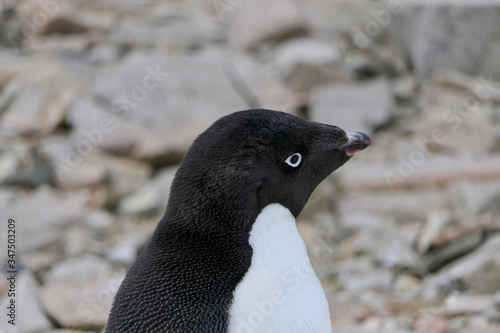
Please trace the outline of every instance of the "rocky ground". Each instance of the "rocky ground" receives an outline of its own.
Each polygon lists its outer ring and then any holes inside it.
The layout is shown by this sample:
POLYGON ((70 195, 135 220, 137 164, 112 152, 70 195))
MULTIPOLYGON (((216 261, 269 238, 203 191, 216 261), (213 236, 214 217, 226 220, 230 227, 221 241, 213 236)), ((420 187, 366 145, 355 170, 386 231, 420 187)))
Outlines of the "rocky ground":
MULTIPOLYGON (((328 296, 335 333, 413 332, 440 333, 500 333, 500 82, 500 4, 494 1, 454 0, 425 1, 281 0, 140 1, 134 0, 5 0, 0 3, 0 210, 2 250, 7 246, 7 219, 15 219, 17 231, 17 320, 15 328, 6 323, 9 284, 5 277, 0 280, 0 332, 100 332, 105 324, 112 300, 124 273, 142 249, 165 208, 175 169, 192 140, 218 117, 237 110, 260 107, 283 110, 314 120, 369 133, 375 142, 318 187, 297 223, 328 296)), ((2 251, 3 271, 7 277, 6 257, 2 251)))

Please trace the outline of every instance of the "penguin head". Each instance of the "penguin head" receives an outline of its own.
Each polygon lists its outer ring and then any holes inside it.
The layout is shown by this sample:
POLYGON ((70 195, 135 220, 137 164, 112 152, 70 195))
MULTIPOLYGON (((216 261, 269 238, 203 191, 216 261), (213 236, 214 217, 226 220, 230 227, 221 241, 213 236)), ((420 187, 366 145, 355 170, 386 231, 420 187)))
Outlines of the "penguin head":
POLYGON ((220 119, 197 138, 183 160, 172 186, 171 198, 178 198, 176 205, 189 202, 205 209, 214 208, 236 216, 248 216, 250 221, 268 204, 278 203, 289 209, 295 217, 300 213, 312 192, 321 181, 351 158, 354 153, 365 148, 371 144, 371 139, 365 134, 358 132, 347 132, 338 127, 309 121, 284 112, 259 109, 236 112, 220 119))

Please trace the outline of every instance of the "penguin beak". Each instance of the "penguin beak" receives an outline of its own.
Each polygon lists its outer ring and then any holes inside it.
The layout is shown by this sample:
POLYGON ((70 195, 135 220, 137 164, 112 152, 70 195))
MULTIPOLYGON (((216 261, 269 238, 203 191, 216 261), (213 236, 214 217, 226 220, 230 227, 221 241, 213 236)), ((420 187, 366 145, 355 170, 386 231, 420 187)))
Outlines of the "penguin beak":
POLYGON ((348 156, 352 156, 355 153, 364 149, 372 144, 372 140, 367 134, 360 132, 346 132, 347 137, 349 141, 340 148, 345 151, 348 156))

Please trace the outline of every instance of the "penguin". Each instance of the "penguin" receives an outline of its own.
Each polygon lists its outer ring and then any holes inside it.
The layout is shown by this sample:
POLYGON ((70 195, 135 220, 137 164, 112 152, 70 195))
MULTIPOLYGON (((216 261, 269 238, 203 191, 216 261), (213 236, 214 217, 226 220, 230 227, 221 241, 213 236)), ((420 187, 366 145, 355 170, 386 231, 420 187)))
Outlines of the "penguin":
POLYGON ((126 275, 115 297, 105 333, 147 332, 173 332, 248 333, 252 332, 315 333, 332 332, 327 300, 319 280, 312 269, 304 244, 296 228, 295 221, 313 191, 321 181, 346 162, 357 152, 369 146, 372 142, 368 135, 360 132, 347 132, 338 127, 309 121, 285 112, 262 109, 255 109, 236 112, 221 118, 198 136, 184 157, 173 181, 166 211, 148 243, 126 275))

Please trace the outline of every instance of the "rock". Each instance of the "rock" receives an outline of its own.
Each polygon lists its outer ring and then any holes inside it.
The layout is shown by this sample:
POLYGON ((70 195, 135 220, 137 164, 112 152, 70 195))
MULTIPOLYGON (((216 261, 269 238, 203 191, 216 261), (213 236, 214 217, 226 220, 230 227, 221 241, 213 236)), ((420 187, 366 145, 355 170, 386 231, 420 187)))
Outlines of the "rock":
POLYGON ((91 46, 92 42, 88 35, 64 35, 54 34, 56 35, 41 36, 34 39, 30 39, 25 42, 23 47, 23 51, 39 54, 58 54, 69 58, 72 57, 79 57, 91 46))
POLYGON ((12 142, 10 149, 4 152, 0 157, 0 184, 7 185, 23 186, 33 188, 43 184, 53 184, 53 171, 48 161, 39 154, 37 149, 32 149, 24 142, 12 142))
POLYGON ((406 75, 396 80, 395 79, 394 91, 394 95, 397 101, 402 102, 410 102, 417 98, 417 86, 416 81, 414 77, 410 75, 406 75))
MULTIPOLYGON (((499 153, 500 151, 500 126, 497 126, 495 130, 494 136, 494 140, 490 151, 492 153, 499 153)), ((500 113, 498 117, 500 118, 500 113)))
POLYGON ((60 66, 48 63, 32 69, 37 71, 37 75, 33 77, 32 72, 27 72, 9 81, 0 94, 0 110, 5 110, 2 117, 2 123, 0 126, 0 136, 12 137, 18 135, 47 134, 52 132, 64 119, 66 112, 74 93, 71 88, 75 86, 64 72, 60 66))
POLYGON ((176 172, 177 168, 175 167, 171 168, 166 168, 161 171, 147 183, 130 195, 119 202, 118 212, 122 214, 139 215, 158 215, 163 214, 166 208, 170 192, 170 188, 176 172))
POLYGON ((498 59, 500 59, 500 47, 497 46, 500 17, 500 4, 494 0, 475 1, 471 0, 464 0, 458 2, 452 0, 430 1, 411 0, 406 2, 403 11, 397 15, 393 15, 390 28, 393 36, 400 48, 408 54, 418 73, 421 77, 428 78, 437 70, 444 69, 458 70, 467 74, 481 76, 491 76, 499 80, 500 74, 498 59))
POLYGON ((374 127, 384 124, 389 119, 389 110, 391 106, 391 93, 387 80, 380 79, 356 85, 350 84, 334 84, 317 87, 312 90, 312 96, 311 119, 318 122, 336 125, 346 130, 355 131, 371 132, 374 127))
POLYGON ((26 55, 22 57, 15 53, 10 50, 0 49, 0 89, 3 89, 7 84, 10 81, 18 75, 27 71, 31 71, 34 66, 33 63, 36 62, 37 56, 30 56, 26 55))
POLYGON ((113 205, 126 196, 130 194, 146 183, 151 176, 152 171, 150 166, 145 163, 107 155, 96 155, 91 162, 98 164, 105 165, 107 170, 108 178, 106 203, 109 205, 113 205))
POLYGON ((500 287, 500 281, 498 277, 500 273, 500 264, 498 256, 500 249, 500 235, 496 235, 491 237, 480 247, 473 252, 457 260, 441 271, 438 274, 432 275, 425 279, 423 294, 424 299, 434 299, 441 293, 447 293, 456 289, 463 289, 464 287, 479 293, 491 293, 497 291, 500 287))
POLYGON ((54 169, 55 182, 58 188, 69 190, 74 190, 89 187, 94 187, 101 184, 108 177, 108 169, 104 163, 96 163, 94 159, 88 157, 94 152, 92 151, 87 152, 83 150, 78 151, 78 145, 76 149, 72 147, 67 137, 61 136, 53 136, 43 141, 39 147, 42 155, 47 159, 51 161, 51 164, 54 169))
POLYGON ((47 271, 50 267, 63 259, 63 253, 55 251, 46 251, 42 252, 32 251, 31 252, 23 253, 20 257, 22 264, 26 266, 30 271, 36 274, 40 273, 42 271, 47 271))
POLYGON ((440 315, 445 316, 451 317, 456 316, 460 316, 484 312, 490 309, 493 305, 493 300, 491 296, 487 295, 475 295, 471 296, 459 295, 451 295, 446 299, 444 307, 440 312, 440 315))
POLYGON ((65 229, 74 224, 84 221, 87 213, 86 205, 88 198, 88 193, 83 192, 73 193, 63 193, 44 186, 41 186, 32 193, 27 195, 20 192, 3 192, 3 195, 0 194, 0 218, 4 220, 12 217, 17 223, 17 230, 19 239, 29 239, 29 242, 18 242, 17 248, 20 253, 34 251, 61 246, 62 236, 65 229))
POLYGON ((342 168, 337 171, 340 188, 352 191, 378 191, 382 190, 393 191, 404 189, 423 189, 442 188, 458 181, 476 181, 480 182, 495 181, 500 177, 500 156, 479 157, 474 159, 469 158, 447 157, 441 155, 427 157, 420 149, 416 149, 408 155, 400 155, 398 162, 386 162, 382 164, 374 164, 358 163, 351 161, 348 168, 342 168))
POLYGON ((441 209, 441 210, 430 211, 425 225, 419 238, 417 246, 417 250, 419 254, 425 253, 431 246, 444 228, 451 223, 452 218, 450 212, 446 210, 441 209))
POLYGON ((384 76, 392 78, 399 76, 397 70, 392 63, 393 59, 389 60, 379 59, 370 59, 367 61, 361 61, 363 62, 353 64, 351 70, 353 73, 351 74, 356 80, 363 81, 375 78, 379 76, 384 76))
POLYGON ((214 49, 209 49, 187 55, 168 57, 160 53, 133 52, 125 58, 114 72, 104 75, 98 79, 93 89, 95 98, 87 97, 75 103, 70 111, 68 121, 74 128, 72 139, 77 149, 85 149, 83 142, 88 146, 103 148, 114 153, 123 154, 158 165, 177 163, 196 137, 217 119, 229 113, 250 107, 245 103, 245 96, 240 95, 242 83, 236 88, 231 80, 244 80, 245 90, 251 89, 252 95, 269 108, 285 110, 293 101, 292 96, 268 69, 240 55, 234 57, 234 67, 230 66, 221 52, 214 49))
POLYGON ((125 17, 116 21, 116 16, 112 25, 107 30, 107 40, 115 45, 121 45, 134 49, 149 49, 154 48, 168 50, 187 50, 200 48, 207 44, 216 42, 222 39, 220 27, 216 26, 212 21, 208 20, 200 15, 189 15, 172 9, 170 12, 158 17, 157 13, 146 14, 150 17, 146 22, 143 18, 129 17, 125 17))
POLYGON ((47 144, 44 149, 45 154, 51 159, 58 187, 65 189, 80 189, 86 187, 94 187, 101 186, 105 192, 104 205, 114 205, 124 197, 132 193, 149 180, 151 176, 152 170, 151 166, 144 162, 136 161, 121 157, 98 153, 99 149, 92 145, 90 139, 83 140, 75 146, 70 142, 61 141, 47 144))
POLYGON ((325 83, 340 77, 335 70, 334 66, 338 64, 340 60, 340 53, 337 47, 332 43, 310 38, 301 38, 287 41, 280 45, 275 52, 272 62, 273 66, 281 73, 284 78, 287 85, 295 91, 308 91, 316 85, 325 83))
POLYGON ((403 274, 399 274, 396 279, 394 283, 393 296, 396 300, 411 306, 411 302, 419 297, 421 292, 421 280, 414 276, 410 275, 403 274))
POLYGON ((44 276, 44 280, 46 284, 65 282, 72 279, 84 279, 95 276, 108 274, 112 272, 111 265, 105 260, 97 256, 89 254, 85 254, 77 258, 69 258, 59 262, 50 269, 44 276))
POLYGON ((394 268, 396 267, 410 269, 420 275, 424 275, 424 269, 422 264, 412 247, 412 245, 417 234, 417 230, 411 230, 415 228, 406 228, 398 227, 394 220, 390 217, 361 210, 363 211, 353 211, 341 216, 342 225, 346 228, 357 231, 355 243, 355 248, 357 253, 365 253, 371 255, 383 266, 389 268, 394 268))
POLYGON ((131 267, 137 257, 138 251, 139 246, 146 242, 143 241, 142 244, 132 242, 128 242, 124 242, 110 249, 107 254, 107 259, 112 262, 121 263, 131 267))
POLYGON ((485 155, 493 148, 495 135, 495 128, 490 119, 491 106, 485 103, 483 104, 466 92, 459 93, 455 92, 451 93, 445 89, 432 86, 429 90, 433 91, 428 98, 437 100, 435 104, 425 108, 417 121, 409 123, 407 127, 411 131, 413 148, 408 148, 412 154, 416 150, 420 151, 427 156, 439 153, 460 156, 475 157, 479 155, 485 155))
POLYGON ((463 219, 483 214, 483 213, 488 212, 496 213, 500 212, 500 181, 479 182, 463 181, 464 182, 459 182, 449 188, 449 195, 455 214, 463 219))
POLYGON ((435 272, 451 261, 463 255, 471 252, 481 245, 484 241, 485 235, 482 231, 477 231, 468 235, 467 235, 452 242, 441 248, 438 248, 430 252, 424 256, 424 262, 428 271, 435 272))
POLYGON ((85 53, 85 57, 87 58, 90 63, 97 65, 105 64, 110 63, 114 63, 118 62, 123 55, 125 51, 124 49, 112 44, 99 44, 91 48, 85 53))
POLYGON ((496 292, 496 293, 494 297, 494 304, 496 307, 500 307, 500 292, 496 292))
POLYGON ((359 293, 365 290, 373 288, 383 291, 388 291, 391 287, 393 278, 392 273, 388 270, 380 268, 376 268, 369 258, 363 257, 350 259, 339 268, 338 277, 339 283, 346 289, 355 293, 359 293))
POLYGON ((396 237, 391 240, 385 245, 380 248, 377 253, 377 260, 386 267, 391 268, 397 268, 395 267, 410 269, 421 276, 425 275, 426 271, 419 257, 412 248, 410 243, 406 242, 402 237, 396 237))
POLYGON ((95 333, 92 331, 76 331, 72 329, 58 329, 56 330, 45 331, 42 333, 95 333))
POLYGON ((415 329, 415 333, 450 333, 449 325, 447 320, 435 317, 427 316, 422 316, 417 319, 414 324, 415 329))
POLYGON ((346 301, 340 300, 329 299, 329 307, 332 324, 333 327, 338 328, 354 325, 359 322, 364 320, 371 315, 371 311, 368 306, 350 301, 346 301))
POLYGON ((500 328, 498 324, 492 323, 494 324, 484 324, 472 325, 466 328, 461 332, 465 333, 474 333, 478 332, 491 333, 500 333, 500 328))
POLYGON ((81 278, 75 277, 62 281, 49 282, 42 287, 41 295, 44 306, 50 315, 59 323, 65 327, 69 327, 81 329, 86 329, 99 330, 106 324, 113 300, 118 288, 124 277, 124 273, 115 273, 109 274, 102 274, 81 278))
MULTIPOLYGON (((3 319, 0 322, 0 331, 7 333, 15 333, 20 332, 24 333, 39 332, 51 329, 52 325, 46 315, 40 299, 37 283, 33 274, 25 269, 17 274, 16 287, 16 304, 17 310, 16 323, 15 327, 7 323, 7 307, 10 301, 9 297, 3 297, 0 301, 1 314, 3 319), (29 317, 29 321, 25 319, 29 317)), ((1 276, 3 280, 6 276, 1 276)))
POLYGON ((79 21, 77 13, 72 13, 68 11, 61 11, 56 15, 52 16, 48 22, 40 29, 39 33, 40 35, 61 34, 67 35, 68 34, 78 34, 83 33, 88 31, 88 27, 86 27, 83 23, 79 21))
MULTIPOLYGON (((380 191, 371 193, 372 192, 351 191, 356 189, 349 186, 344 189, 348 191, 337 199, 338 210, 342 216, 352 213, 355 214, 359 207, 363 207, 363 211, 370 215, 379 216, 390 216, 398 222, 405 223, 415 221, 425 221, 429 212, 433 210, 440 209, 448 204, 447 200, 446 191, 426 190, 399 191, 396 193, 380 191)), ((366 219, 371 224, 373 219, 366 219)), ((341 168, 338 172, 342 172, 341 168)))
POLYGON ((228 24, 228 35, 229 43, 238 47, 249 50, 255 50, 264 42, 281 40, 295 36, 304 34, 308 31, 308 27, 301 11, 295 4, 288 0, 278 0, 271 3, 266 3, 259 1, 244 1, 239 4, 229 13, 220 13, 219 16, 224 20, 227 16, 228 24))
POLYGON ((300 64, 309 65, 317 67, 332 65, 336 63, 340 60, 340 55, 338 49, 334 44, 310 38, 299 38, 295 39, 292 39, 281 44, 275 52, 273 62, 276 68, 282 73, 287 76, 291 74, 294 69, 300 64))
POLYGON ((391 227, 393 227, 392 219, 387 216, 378 213, 374 213, 366 210, 352 211, 344 209, 341 213, 341 217, 342 227, 348 230, 352 230, 361 231, 366 230, 371 232, 375 230, 379 230, 385 228, 388 224, 391 227))

